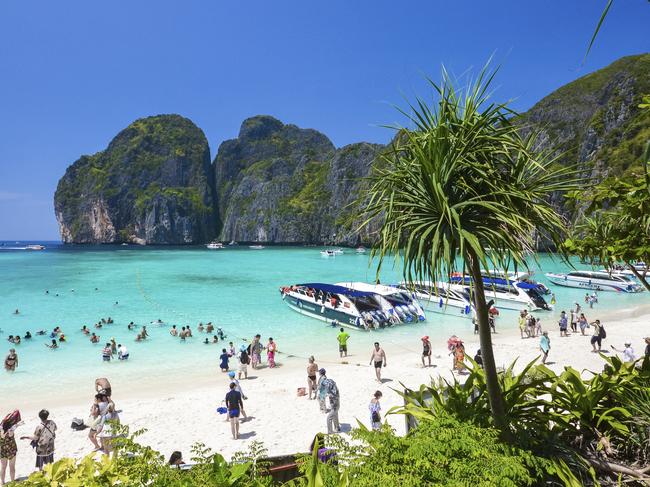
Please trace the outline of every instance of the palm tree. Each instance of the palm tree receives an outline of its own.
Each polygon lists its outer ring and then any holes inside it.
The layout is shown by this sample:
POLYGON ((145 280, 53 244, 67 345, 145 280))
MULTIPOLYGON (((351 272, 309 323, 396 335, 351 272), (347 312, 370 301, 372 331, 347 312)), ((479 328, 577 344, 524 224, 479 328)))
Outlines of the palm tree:
POLYGON ((370 177, 370 189, 366 197, 365 224, 378 217, 382 223, 373 255, 379 257, 378 276, 385 257, 392 255, 402 262, 404 278, 408 281, 448 279, 451 273, 460 271, 471 277, 488 393, 494 425, 506 433, 507 423, 493 353, 481 268, 527 267, 526 260, 533 254, 537 237, 560 244, 566 223, 550 202, 552 196, 564 191, 576 189, 576 171, 557 164, 557 158, 534 151, 535 135, 521 136, 522 127, 513 122, 515 115, 505 104, 490 103, 488 90, 496 72, 483 69, 477 79, 462 91, 456 89, 449 75, 444 71, 441 85, 430 82, 438 101, 429 106, 420 98, 404 112, 413 128, 400 128, 389 150, 380 157, 370 177))

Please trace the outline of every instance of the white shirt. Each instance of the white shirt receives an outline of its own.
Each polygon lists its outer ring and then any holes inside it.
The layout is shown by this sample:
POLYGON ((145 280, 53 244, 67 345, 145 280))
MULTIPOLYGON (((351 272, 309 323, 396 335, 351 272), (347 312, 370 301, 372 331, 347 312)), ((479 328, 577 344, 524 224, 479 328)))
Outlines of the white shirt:
POLYGON ((128 355, 128 350, 126 346, 122 345, 119 349, 119 353, 121 356, 128 355))
POLYGON ((623 353, 624 361, 627 362, 634 362, 635 360, 635 356, 633 348, 630 346, 628 346, 624 348, 623 353))

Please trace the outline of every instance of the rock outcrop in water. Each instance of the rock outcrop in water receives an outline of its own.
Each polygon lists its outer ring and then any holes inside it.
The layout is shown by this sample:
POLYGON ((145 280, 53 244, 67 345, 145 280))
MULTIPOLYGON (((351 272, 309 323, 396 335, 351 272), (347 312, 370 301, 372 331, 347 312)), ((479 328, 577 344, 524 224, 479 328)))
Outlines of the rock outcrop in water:
POLYGON ((59 183, 54 197, 55 211, 62 239, 66 243, 107 243, 130 242, 145 244, 188 244, 205 242, 216 235, 217 221, 214 203, 214 189, 208 142, 202 131, 189 120, 177 115, 160 115, 137 120, 123 130, 111 141, 106 150, 90 156, 83 156, 70 166, 59 183))
MULTIPOLYGON (((373 225, 358 234, 358 209, 350 205, 366 188, 365 176, 385 146, 360 142, 337 149, 323 133, 286 124, 270 116, 256 116, 243 121, 238 138, 222 142, 212 165, 205 136, 192 122, 177 115, 165 115, 138 120, 120 133, 103 152, 81 158, 68 168, 55 193, 55 209, 64 243, 97 243, 129 242, 166 244, 204 243, 216 236, 225 241, 284 243, 331 243, 353 245, 372 241, 373 225)), ((599 180, 610 174, 620 175, 639 170, 643 146, 650 137, 650 110, 640 110, 641 95, 650 94, 650 54, 622 58, 609 66, 579 79, 555 91, 518 118, 525 130, 534 127, 542 130, 541 145, 563 154, 561 162, 581 164, 586 177, 599 180)))
POLYGON ((358 222, 351 221, 352 210, 348 206, 360 192, 360 178, 366 177, 382 145, 359 143, 336 149, 330 140, 320 132, 284 124, 271 116, 258 116, 244 120, 237 139, 225 141, 221 144, 214 162, 216 189, 220 218, 222 222, 221 239, 226 240, 286 243, 311 243, 332 242, 354 245, 362 238, 355 233, 358 222))

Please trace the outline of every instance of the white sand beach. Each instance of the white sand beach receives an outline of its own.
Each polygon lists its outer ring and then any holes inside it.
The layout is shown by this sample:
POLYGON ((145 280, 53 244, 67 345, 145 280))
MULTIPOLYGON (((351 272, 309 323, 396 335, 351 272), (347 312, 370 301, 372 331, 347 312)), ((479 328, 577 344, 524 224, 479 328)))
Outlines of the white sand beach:
MULTIPOLYGON (((296 395, 297 388, 306 385, 306 360, 279 355, 279 368, 249 369, 249 379, 241 382, 248 399, 244 406, 251 419, 241 424, 241 440, 233 440, 224 416, 216 412, 227 391, 228 377, 219 371, 215 358, 214 369, 159 383, 148 383, 146 378, 135 378, 131 381, 113 381, 113 398, 118 408, 122 410, 121 419, 133 429, 147 428, 140 441, 158 450, 167 457, 173 450, 181 450, 187 461, 192 443, 201 442, 228 458, 236 451, 244 450, 253 439, 262 442, 272 456, 306 450, 315 434, 326 431, 325 415, 319 412, 318 403, 296 395)), ((432 324, 414 330, 411 344, 381 343, 387 354, 387 367, 382 371, 386 381, 380 385, 374 381, 374 371, 368 364, 373 340, 381 338, 381 334, 350 332, 348 364, 342 364, 338 356, 336 340, 325 344, 322 354, 306 349, 304 356, 315 354, 318 365, 327 369, 327 375, 337 382, 341 396, 340 419, 344 432, 356 426, 358 420, 369 426, 368 404, 375 389, 383 392, 381 403, 383 412, 400 403, 400 397, 392 390, 401 388, 400 383, 412 389, 430 381, 431 376, 451 377, 452 360, 446 349, 447 336, 435 336, 435 319, 432 324), (420 336, 429 334, 433 345, 433 367, 423 369, 420 361, 421 345, 420 336)), ((62 391, 59 397, 43 398, 26 406, 18 392, 11 398, 3 398, 3 409, 20 408, 25 424, 16 431, 16 437, 31 434, 38 423, 37 412, 43 407, 48 408, 58 427, 55 458, 67 456, 82 457, 92 450, 86 431, 75 432, 69 427, 73 417, 86 418, 93 397, 94 377, 74 391, 62 391)), ((650 335, 650 313, 647 307, 605 313, 587 309, 589 321, 600 318, 608 332, 602 348, 612 354, 611 345, 622 349, 625 340, 631 340, 638 357, 644 353, 643 337, 650 335)), ((576 334, 560 338, 557 323, 547 318, 545 325, 551 339, 550 367, 559 372, 569 364, 580 370, 602 370, 603 361, 600 356, 591 352, 590 337, 576 334)), ((511 326, 493 336, 497 365, 505 366, 518 357, 520 367, 539 355, 539 338, 521 339, 518 330, 511 326)), ((33 471, 35 456, 28 442, 18 440, 17 474, 22 477, 33 471)), ((467 353, 473 356, 478 348, 478 337, 470 333, 457 333, 465 343, 467 353)), ((400 433, 404 433, 404 418, 390 415, 386 420, 400 433)), ((514 314, 506 319, 515 320, 514 314)))

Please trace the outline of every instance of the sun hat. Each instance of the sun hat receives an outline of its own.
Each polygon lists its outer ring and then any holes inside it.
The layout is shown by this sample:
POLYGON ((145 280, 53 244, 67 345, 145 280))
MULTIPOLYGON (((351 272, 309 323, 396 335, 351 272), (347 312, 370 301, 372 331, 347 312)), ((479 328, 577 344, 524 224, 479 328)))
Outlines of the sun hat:
POLYGON ((242 352, 247 350, 247 346, 243 344, 242 344, 240 348, 240 352, 241 350, 242 352))
POLYGON ((632 340, 629 340, 629 339, 625 341, 624 344, 624 345, 628 345, 628 346, 632 344, 632 340))
POLYGON ((235 373, 234 371, 230 371, 228 374, 229 377, 233 378, 235 377, 235 373))
POLYGON ((429 336, 424 336, 420 339, 424 341, 425 340, 429 340, 429 336))
POLYGON ((323 368, 322 367, 319 371, 320 376, 321 375, 325 375, 326 374, 326 370, 323 368))

